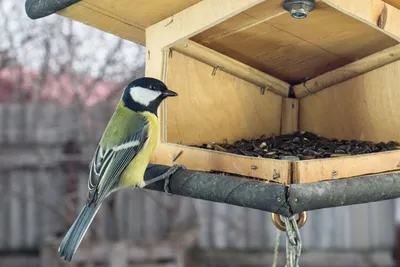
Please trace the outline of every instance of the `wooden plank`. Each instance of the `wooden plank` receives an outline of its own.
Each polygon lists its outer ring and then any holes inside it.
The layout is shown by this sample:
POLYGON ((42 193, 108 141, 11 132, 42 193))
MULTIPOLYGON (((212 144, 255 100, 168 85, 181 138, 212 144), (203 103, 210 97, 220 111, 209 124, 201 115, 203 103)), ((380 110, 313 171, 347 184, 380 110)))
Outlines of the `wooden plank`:
POLYGON ((400 90, 398 89, 400 82, 400 60, 364 74, 352 79, 330 87, 313 95, 305 97, 300 99, 300 116, 299 123, 301 131, 310 131, 328 138, 351 139, 372 141, 375 142, 386 142, 393 140, 400 143, 400 136, 399 132, 400 126, 400 90))
POLYGON ((107 10, 101 9, 89 4, 84 1, 79 2, 74 4, 65 9, 63 9, 57 13, 57 14, 70 19, 81 22, 83 23, 101 30, 142 45, 145 45, 145 27, 141 25, 126 20, 120 17, 115 16, 107 10))
POLYGON ((390 5, 393 5, 391 6, 398 8, 396 9, 400 9, 400 0, 382 0, 385 2, 390 5))
POLYGON ((231 58, 190 40, 188 40, 176 45, 172 49, 214 67, 219 67, 219 69, 258 86, 266 88, 266 90, 273 92, 284 97, 287 97, 289 92, 289 84, 278 79, 231 58))
POLYGON ((156 149, 155 153, 153 154, 151 162, 154 163, 168 165, 179 164, 183 164, 189 169, 201 171, 216 171, 230 173, 258 178, 286 184, 290 182, 289 165, 290 163, 286 161, 260 158, 256 158, 237 155, 214 151, 210 151, 203 149, 168 143, 161 143, 156 149), (181 155, 176 158, 179 153, 181 155), (174 157, 177 160, 173 161, 174 157))
POLYGON ((323 2, 318 2, 315 10, 311 12, 307 19, 294 22, 291 17, 282 15, 268 21, 267 23, 303 40, 305 40, 318 48, 322 49, 343 59, 353 61, 399 43, 398 42, 376 29, 359 21, 354 18, 343 13, 323 2))
POLYGON ((393 151, 371 154, 366 155, 348 156, 337 158, 321 159, 313 160, 297 161, 292 164, 294 164, 293 183, 309 183, 327 180, 346 178, 369 174, 381 173, 391 171, 400 170, 400 150, 393 151))
POLYGON ((313 79, 307 81, 303 83, 293 86, 294 93, 297 98, 301 98, 317 92, 336 84, 338 84, 345 81, 363 74, 370 71, 399 60, 400 58, 400 45, 396 45, 354 62, 339 68, 323 74, 313 79))
POLYGON ((166 111, 167 133, 166 140, 170 143, 180 143, 188 145, 200 145, 204 143, 219 142, 226 140, 230 142, 236 141, 242 138, 258 138, 262 135, 268 136, 280 134, 282 97, 267 91, 262 95, 259 87, 219 70, 212 76, 213 68, 203 63, 175 51, 168 60, 168 69, 166 83, 171 89, 177 92, 180 96, 169 100, 166 111))
POLYGON ((390 5, 386 5, 383 1, 379 0, 354 0, 350 1, 346 0, 321 0, 342 12, 365 23, 374 28, 377 29, 400 42, 400 10, 390 5))
POLYGON ((218 24, 211 28, 200 33, 193 37, 195 42, 201 40, 202 43, 210 43, 214 41, 228 36, 247 29, 257 25, 277 16, 288 13, 282 8, 282 0, 267 0, 269 1, 264 1, 245 11, 223 22, 218 24))
POLYGON ((112 15, 121 19, 147 27, 158 22, 183 10, 201 1, 202 0, 99 0, 81 0, 86 4, 94 8, 108 11, 112 15))
POLYGON ((280 13, 282 1, 271 0, 262 3, 248 10, 193 37, 195 41, 221 53, 287 82, 297 83, 307 77, 312 78, 388 47, 395 45, 397 41, 368 25, 343 13, 323 2, 317 2, 317 8, 304 20, 294 20, 286 13, 280 13), (275 12, 270 14, 266 10, 275 12))
POLYGON ((283 98, 282 101, 283 101, 282 106, 282 113, 281 130, 281 134, 290 134, 298 131, 299 106, 299 101, 298 99, 288 98, 283 98))
POLYGON ((242 12, 265 0, 227 0, 223 1, 217 0, 204 0, 192 6, 147 28, 146 29, 146 35, 157 36, 157 41, 160 47, 172 46, 176 43, 182 40, 187 39, 197 34, 242 12))

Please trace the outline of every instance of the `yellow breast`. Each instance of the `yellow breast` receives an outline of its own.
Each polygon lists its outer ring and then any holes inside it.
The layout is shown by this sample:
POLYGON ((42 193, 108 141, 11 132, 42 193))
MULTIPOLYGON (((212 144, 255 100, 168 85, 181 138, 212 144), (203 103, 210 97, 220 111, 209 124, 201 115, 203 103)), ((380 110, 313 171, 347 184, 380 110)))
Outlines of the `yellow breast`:
POLYGON ((140 114, 147 118, 149 122, 148 134, 148 138, 143 148, 134 158, 124 171, 121 176, 120 182, 120 186, 126 187, 129 186, 139 186, 143 183, 143 179, 144 173, 148 165, 153 152, 157 144, 159 131, 159 127, 158 118, 153 114, 149 112, 143 112, 140 114))

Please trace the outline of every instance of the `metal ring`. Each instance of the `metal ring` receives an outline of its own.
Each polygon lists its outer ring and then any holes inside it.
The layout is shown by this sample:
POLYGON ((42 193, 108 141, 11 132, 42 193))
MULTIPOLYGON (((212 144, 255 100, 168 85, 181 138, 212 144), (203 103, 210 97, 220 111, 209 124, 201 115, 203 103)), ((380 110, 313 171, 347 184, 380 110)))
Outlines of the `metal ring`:
MULTIPOLYGON (((272 212, 271 217, 272 221, 275 226, 280 230, 282 231, 286 231, 286 227, 283 221, 281 220, 280 215, 273 213, 272 212)), ((307 217, 308 219, 307 213, 308 212, 304 211, 299 214, 299 219, 298 217, 297 222, 299 229, 307 222, 307 217)))

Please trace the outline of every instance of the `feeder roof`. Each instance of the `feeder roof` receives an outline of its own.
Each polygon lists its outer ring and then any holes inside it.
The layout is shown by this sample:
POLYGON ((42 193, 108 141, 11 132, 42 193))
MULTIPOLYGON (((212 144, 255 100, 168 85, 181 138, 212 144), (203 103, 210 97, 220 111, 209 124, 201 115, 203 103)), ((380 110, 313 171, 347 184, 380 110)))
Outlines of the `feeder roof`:
MULTIPOLYGON (((400 27, 397 27, 400 10, 383 2, 374 6, 367 1, 343 1, 339 0, 327 1, 316 1, 317 7, 307 15, 306 19, 294 19, 282 7, 282 0, 268 0, 260 3, 211 28, 199 33, 191 38, 202 45, 242 62, 261 71, 292 84, 296 84, 307 78, 312 78, 370 55, 389 47, 396 45, 400 39, 400 27)), ((60 15, 92 26, 142 45, 146 45, 145 34, 145 29, 153 24, 163 20, 201 1, 197 0, 57 0, 26 0, 27 14, 34 19, 56 12, 60 15)))

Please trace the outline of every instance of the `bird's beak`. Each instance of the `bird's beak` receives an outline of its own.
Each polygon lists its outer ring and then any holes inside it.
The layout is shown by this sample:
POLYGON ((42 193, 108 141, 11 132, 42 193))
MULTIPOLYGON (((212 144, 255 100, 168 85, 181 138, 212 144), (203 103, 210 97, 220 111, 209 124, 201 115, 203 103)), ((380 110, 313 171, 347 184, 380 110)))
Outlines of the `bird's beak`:
POLYGON ((175 92, 170 90, 168 90, 164 92, 163 91, 163 95, 167 97, 174 97, 179 95, 175 92))

